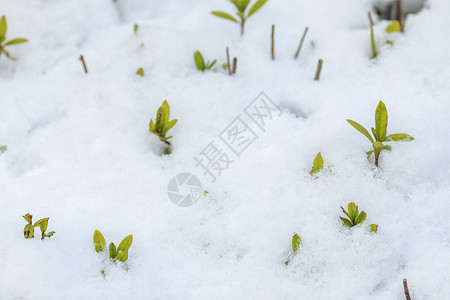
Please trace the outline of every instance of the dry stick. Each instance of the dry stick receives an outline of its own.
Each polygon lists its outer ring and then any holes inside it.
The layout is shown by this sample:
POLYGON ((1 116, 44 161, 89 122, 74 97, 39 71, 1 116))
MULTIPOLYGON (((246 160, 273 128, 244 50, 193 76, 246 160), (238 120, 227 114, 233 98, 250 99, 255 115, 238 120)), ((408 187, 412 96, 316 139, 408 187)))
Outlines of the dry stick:
POLYGON ((304 40, 308 30, 308 27, 306 27, 300 42, 300 44, 294 57, 294 59, 297 59, 300 53, 300 51, 302 47, 304 40))
POLYGON ((236 73, 237 63, 237 59, 235 56, 233 59, 233 69, 232 74, 235 74, 236 73))
POLYGON ((276 59, 275 58, 274 49, 274 37, 275 25, 272 25, 271 41, 271 52, 272 60, 276 59))
POLYGON ((227 61, 227 67, 229 75, 233 74, 231 73, 232 71, 230 65, 229 50, 228 46, 226 49, 227 61))
POLYGON ((411 300, 410 293, 409 295, 409 290, 407 284, 407 280, 405 279, 403 279, 403 283, 405 296, 407 300, 411 300))
POLYGON ((315 81, 319 80, 320 75, 322 67, 323 61, 322 59, 319 59, 316 73, 314 81, 315 79, 315 81))
POLYGON ((368 12, 369 22, 370 20, 370 26, 373 27, 374 25, 371 14, 372 13, 368 12))
POLYGON ((400 23, 401 23, 402 15, 402 9, 401 0, 396 0, 396 20, 400 23))
POLYGON ((79 59, 81 60, 85 73, 89 73, 88 72, 84 59, 83 54, 82 56, 81 54, 79 59))

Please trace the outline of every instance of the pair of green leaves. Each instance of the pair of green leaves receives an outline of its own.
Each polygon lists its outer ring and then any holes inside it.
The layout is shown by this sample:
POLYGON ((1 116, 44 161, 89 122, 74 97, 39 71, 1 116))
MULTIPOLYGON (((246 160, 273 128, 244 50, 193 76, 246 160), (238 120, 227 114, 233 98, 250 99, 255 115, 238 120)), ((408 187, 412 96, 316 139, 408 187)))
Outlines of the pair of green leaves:
POLYGON ((360 212, 359 213, 358 206, 354 203, 352 202, 348 204, 348 213, 341 205, 341 208, 344 213, 348 218, 340 217, 340 218, 346 226, 351 227, 355 226, 363 222, 366 218, 366 214, 364 211, 360 212))
POLYGON ((10 55, 9 52, 4 49, 4 47, 9 46, 15 45, 23 43, 28 42, 28 40, 24 38, 17 38, 10 40, 6 42, 7 24, 5 15, 3 15, 0 19, 0 57, 2 53, 8 58, 13 59, 10 55))
POLYGON ((33 216, 28 213, 22 217, 26 220, 28 224, 24 226, 24 235, 25 239, 29 239, 34 238, 34 229, 35 227, 39 227, 41 231, 41 240, 42 240, 46 237, 50 238, 55 232, 53 231, 46 233, 46 231, 48 227, 48 222, 49 218, 44 218, 37 221, 33 226, 32 221, 33 216))
POLYGON ((149 127, 150 132, 158 136, 160 140, 170 146, 168 139, 172 138, 172 136, 166 137, 167 132, 177 123, 177 119, 170 120, 170 108, 168 103, 165 99, 160 108, 158 109, 155 123, 151 119, 149 127))
POLYGON ((237 10, 237 15, 240 20, 239 21, 231 15, 227 13, 219 11, 210 12, 214 15, 221 18, 229 20, 233 22, 240 23, 241 27, 241 36, 244 32, 244 25, 246 20, 263 6, 268 0, 259 0, 255 2, 246 15, 246 10, 249 4, 250 0, 229 0, 234 5, 237 10))
POLYGON ((202 54, 198 51, 197 50, 194 54, 194 59, 197 69, 203 72, 203 71, 211 69, 215 64, 218 61, 216 60, 215 60, 210 63, 209 61, 205 64, 204 58, 203 58, 202 54))
MULTIPOLYGON (((124 262, 128 259, 128 251, 132 244, 133 239, 133 235, 129 235, 123 239, 117 248, 112 241, 109 245, 109 257, 114 261, 118 260, 124 262)), ((104 237, 99 230, 95 230, 93 238, 96 253, 97 252, 101 252, 105 249, 106 245, 106 241, 104 237)))
POLYGON ((380 101, 377 106, 375 113, 375 128, 371 127, 373 138, 370 134, 363 126, 353 120, 347 119, 347 122, 351 125, 358 131, 369 139, 373 146, 373 150, 366 152, 369 158, 372 153, 376 154, 375 155, 375 165, 378 166, 378 158, 382 150, 387 150, 391 151, 391 146, 387 145, 383 145, 383 142, 400 141, 411 141, 415 138, 404 133, 393 134, 387 135, 388 115, 386 107, 384 103, 380 101))
POLYGON ((288 265, 292 257, 293 256, 297 254, 302 244, 302 241, 300 237, 297 233, 294 233, 292 240, 292 251, 293 251, 289 258, 285 263, 285 265, 288 265))

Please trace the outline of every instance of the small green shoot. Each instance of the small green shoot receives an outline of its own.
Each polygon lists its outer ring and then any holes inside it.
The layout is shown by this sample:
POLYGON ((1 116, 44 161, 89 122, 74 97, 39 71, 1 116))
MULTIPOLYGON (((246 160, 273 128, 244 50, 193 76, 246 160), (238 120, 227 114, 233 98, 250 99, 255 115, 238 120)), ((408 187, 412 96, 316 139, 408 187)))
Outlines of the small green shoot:
POLYGON ((297 233, 294 233, 292 240, 292 253, 288 259, 285 263, 285 265, 288 265, 292 257, 296 255, 298 253, 300 246, 301 248, 302 242, 302 241, 300 237, 297 233))
POLYGON ((363 126, 356 122, 349 119, 346 121, 351 124, 354 128, 368 138, 373 145, 373 150, 366 152, 369 158, 373 152, 375 156, 375 166, 379 167, 378 166, 379 157, 382 150, 386 150, 391 151, 391 146, 387 145, 383 145, 383 142, 400 141, 411 141, 415 139, 407 134, 402 133, 386 135, 387 133, 388 115, 386 107, 382 101, 380 101, 376 109, 375 114, 375 130, 372 126, 371 130, 374 137, 373 139, 370 134, 363 126))
POLYGON ((6 42, 7 24, 5 16, 4 14, 0 19, 0 57, 2 53, 3 54, 8 58, 12 60, 14 60, 14 58, 10 56, 9 52, 5 49, 5 47, 19 44, 23 43, 28 42, 28 40, 24 38, 17 38, 7 41, 6 42))
POLYGON ((209 62, 209 61, 205 64, 202 54, 198 51, 197 50, 194 54, 194 59, 197 69, 203 72, 203 71, 211 69, 215 64, 218 61, 216 60, 209 62))
POLYGON ((134 24, 134 33, 137 34, 139 29, 139 25, 138 24, 134 24))
POLYGON ((158 136, 160 140, 168 145, 168 148, 166 149, 166 153, 170 154, 170 147, 171 143, 168 140, 173 136, 166 137, 167 132, 177 123, 177 119, 170 120, 170 108, 168 103, 165 99, 160 108, 158 109, 155 123, 151 119, 149 127, 150 132, 158 136))
MULTIPOLYGON (((128 251, 132 244, 133 239, 133 235, 129 235, 123 239, 117 248, 116 248, 115 244, 111 242, 109 245, 109 256, 114 262, 118 261, 125 262, 128 258, 128 251)), ((105 250, 106 242, 103 236, 99 230, 95 230, 93 238, 96 253, 102 252, 105 250)))
POLYGON ((377 232, 378 228, 378 225, 376 224, 371 224, 370 227, 370 232, 377 232))
POLYGON ((236 18, 229 14, 224 12, 216 11, 210 12, 214 15, 221 18, 229 20, 236 23, 240 24, 241 31, 241 35, 245 34, 244 33, 244 26, 247 19, 262 7, 268 0, 258 0, 248 11, 246 14, 246 10, 249 4, 250 0, 229 0, 234 5, 237 10, 237 18, 236 18))
POLYGON ((320 151, 316 156, 313 162, 313 166, 311 171, 310 172, 311 175, 313 175, 317 173, 321 170, 323 169, 324 162, 320 151))
POLYGON ((345 225, 349 227, 353 227, 363 222, 366 218, 366 213, 363 211, 359 212, 358 207, 355 203, 352 202, 348 204, 348 213, 341 205, 341 208, 344 213, 348 218, 340 217, 344 224, 345 225))
POLYGON ((370 28, 371 44, 372 54, 371 59, 376 58, 376 57, 378 54, 376 47, 374 35, 373 26, 374 26, 373 22, 370 11, 368 14, 368 15, 370 23, 370 28))
POLYGON ((397 32, 401 32, 401 26, 398 20, 395 20, 386 27, 386 32, 389 33, 397 32))
POLYGON ((39 227, 41 231, 41 239, 42 241, 46 237, 50 238, 56 232, 52 231, 46 234, 46 231, 48 226, 48 222, 49 218, 48 217, 43 219, 41 219, 34 224, 33 226, 32 221, 33 216, 28 213, 23 217, 27 222, 28 223, 24 228, 24 235, 25 239, 29 239, 34 238, 34 229, 35 227, 39 227))
POLYGON ((2 145, 1 147, 0 145, 0 154, 1 154, 7 151, 7 146, 6 145, 2 145))
POLYGON ((137 72, 136 73, 136 74, 142 76, 140 77, 144 77, 144 69, 143 68, 139 68, 137 72))

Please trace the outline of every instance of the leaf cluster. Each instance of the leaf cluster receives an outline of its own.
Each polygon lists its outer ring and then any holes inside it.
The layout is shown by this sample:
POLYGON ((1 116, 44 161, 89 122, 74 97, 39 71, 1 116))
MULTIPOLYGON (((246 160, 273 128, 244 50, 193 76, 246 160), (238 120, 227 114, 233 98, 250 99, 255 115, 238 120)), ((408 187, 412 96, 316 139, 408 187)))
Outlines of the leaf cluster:
POLYGON ((5 49, 5 47, 19 44, 23 43, 28 42, 28 40, 24 38, 17 38, 7 41, 6 42, 7 25, 6 18, 4 14, 0 19, 0 57, 2 53, 3 54, 8 58, 12 60, 14 59, 14 58, 10 56, 9 52, 5 49))
POLYGON ((411 141, 415 139, 413 137, 404 133, 400 133, 387 135, 388 115, 386 107, 384 103, 380 101, 377 106, 375 113, 375 128, 371 127, 373 138, 370 134, 363 126, 353 120, 347 119, 347 122, 366 137, 367 137, 373 146, 373 150, 366 152, 369 158, 373 152, 375 156, 375 165, 378 166, 378 159, 380 154, 382 150, 387 150, 391 151, 391 146, 382 144, 383 142, 402 141, 411 141))
POLYGON ((203 72, 203 71, 211 69, 215 64, 218 61, 216 60, 215 60, 211 62, 208 61, 206 64, 202 55, 199 51, 196 51, 194 54, 194 59, 197 69, 203 72))
POLYGON ((170 146, 170 142, 168 140, 173 136, 166 137, 167 132, 177 123, 177 119, 170 120, 170 108, 168 103, 165 99, 160 108, 158 109, 155 122, 151 119, 149 127, 150 132, 158 136, 160 140, 170 146))
POLYGON ((348 204, 348 213, 341 205, 341 208, 344 213, 348 218, 340 217, 340 218, 346 226, 351 227, 355 226, 363 222, 366 218, 366 213, 363 211, 359 212, 358 207, 355 203, 352 202, 348 204))
POLYGON ((25 239, 29 239, 34 238, 34 229, 35 227, 39 227, 41 231, 41 240, 42 240, 46 237, 50 238, 55 232, 56 231, 52 231, 48 233, 46 233, 46 231, 48 226, 48 222, 49 218, 44 218, 39 220, 33 224, 32 221, 33 216, 28 213, 23 217, 27 222, 28 223, 24 228, 24 235, 25 239))
MULTIPOLYGON (((127 235, 121 242, 117 248, 112 241, 109 245, 109 256, 114 262, 118 260, 118 261, 125 262, 128 258, 128 251, 132 244, 133 239, 133 235, 127 235)), ((103 252, 106 248, 106 241, 104 237, 99 230, 95 230, 93 238, 96 253, 97 252, 103 252)))

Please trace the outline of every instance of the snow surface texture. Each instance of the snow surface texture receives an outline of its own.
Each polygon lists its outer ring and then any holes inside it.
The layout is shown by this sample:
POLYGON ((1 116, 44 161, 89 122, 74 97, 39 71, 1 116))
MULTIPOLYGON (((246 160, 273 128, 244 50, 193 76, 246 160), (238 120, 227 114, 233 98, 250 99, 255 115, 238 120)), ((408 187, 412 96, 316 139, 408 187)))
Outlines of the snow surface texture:
POLYGON ((0 144, 9 148, 0 158, 0 299, 404 299, 402 279, 407 277, 413 299, 446 299, 450 293, 450 225, 450 184, 449 77, 450 1, 433 0, 418 14, 408 16, 404 34, 391 35, 395 45, 385 45, 387 21, 375 20, 375 34, 380 54, 376 60, 370 60, 370 34, 367 13, 374 6, 370 0, 271 0, 248 21, 243 39, 236 24, 211 16, 211 10, 233 11, 230 3, 224 0, 166 1, 124 0, 0 0, 0 13, 7 16, 9 37, 27 37, 31 42, 10 48, 16 62, 0 58, 0 144), (275 120, 214 184, 195 165, 195 158, 262 90, 283 109, 283 115, 275 120), (365 155, 372 145, 344 120, 349 117, 367 127, 373 126, 375 108, 380 98, 386 104, 389 115, 388 133, 406 132, 416 139, 409 143, 392 143, 392 152, 383 151, 378 170, 365 155), (167 183, 178 172, 196 173, 210 196, 187 208, 179 208, 167 199, 167 183), (127 263, 129 270, 102 262, 92 243, 93 229, 100 229, 108 242, 118 242, 129 233, 135 235, 127 263), (148 131, 148 123, 166 98, 178 123, 172 130, 173 154, 162 157, 163 144, 148 131), (50 216, 49 229, 57 233, 49 240, 24 240, 22 230, 26 222, 20 217, 29 211, 37 219, 50 216), (342 226, 339 206, 354 201, 368 216, 364 224, 351 230, 342 226), (334 172, 314 180, 308 175, 315 156, 319 150, 334 172), (194 68, 193 53, 199 49, 208 60, 218 59, 217 71, 201 73, 194 68), (237 75, 228 77, 220 68, 225 61, 225 46, 238 58, 237 75), (289 265, 285 267, 294 231, 302 237, 303 247, 289 265), (276 61, 270 59, 270 25, 276 24, 276 61), (310 28, 298 61, 292 59, 306 25, 310 28), (320 81, 313 81, 318 58, 325 60, 320 81), (90 74, 84 74, 78 56, 83 53, 90 74), (380 226, 377 234, 369 234, 367 226, 373 222, 380 226), (146 71, 143 78, 135 74, 140 66, 146 71), (135 22, 140 26, 137 36, 132 32, 135 22), (108 269, 105 279, 99 274, 102 267, 108 269))

